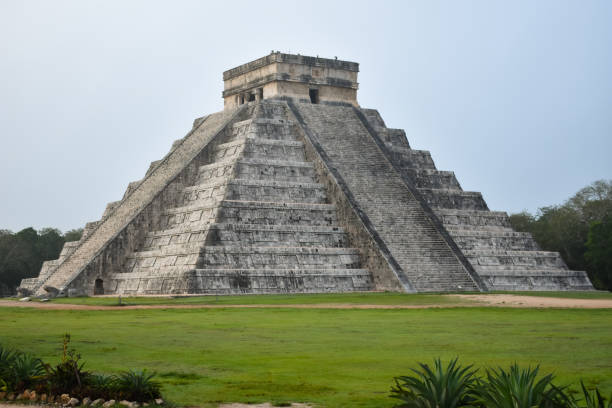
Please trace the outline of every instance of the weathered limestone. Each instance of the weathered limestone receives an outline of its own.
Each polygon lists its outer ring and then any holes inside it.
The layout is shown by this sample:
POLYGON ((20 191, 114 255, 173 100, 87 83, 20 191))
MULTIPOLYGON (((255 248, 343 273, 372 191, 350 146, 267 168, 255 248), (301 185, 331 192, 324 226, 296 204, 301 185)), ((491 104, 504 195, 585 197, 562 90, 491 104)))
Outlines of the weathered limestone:
POLYGON ((290 293, 388 290, 412 292, 484 290, 556 290, 593 288, 584 272, 569 271, 557 253, 541 251, 529 234, 512 231, 506 213, 490 211, 480 193, 463 191, 453 172, 437 170, 429 152, 411 149, 403 130, 387 128, 377 111, 359 108, 356 98, 358 63, 276 53, 225 72, 225 111, 194 120, 193 131, 174 143, 164 159, 152 162, 143 179, 130 183, 122 199, 108 204, 101 219, 87 224, 80 242, 66 243, 58 259, 44 263, 38 278, 22 280, 20 290, 25 294, 193 294, 290 293))
POLYGON ((223 97, 225 109, 231 109, 248 102, 281 97, 288 98, 301 102, 314 103, 339 102, 352 104, 358 107, 356 95, 358 87, 357 76, 359 69, 358 63, 333 59, 286 54, 278 52, 273 52, 269 55, 227 71, 223 73, 224 85, 223 97))
POLYGON ((541 251, 530 234, 512 231, 506 212, 490 212, 480 193, 463 191, 453 173, 437 171, 429 152, 415 151, 410 149, 407 143, 402 140, 389 138, 387 134, 395 132, 387 128, 377 111, 365 109, 361 111, 369 126, 370 133, 378 140, 388 159, 401 174, 405 181, 415 189, 421 200, 423 207, 428 207, 433 212, 432 217, 440 222, 440 228, 446 230, 461 252, 465 256, 488 290, 591 290, 592 286, 585 272, 569 270, 558 253, 541 251))

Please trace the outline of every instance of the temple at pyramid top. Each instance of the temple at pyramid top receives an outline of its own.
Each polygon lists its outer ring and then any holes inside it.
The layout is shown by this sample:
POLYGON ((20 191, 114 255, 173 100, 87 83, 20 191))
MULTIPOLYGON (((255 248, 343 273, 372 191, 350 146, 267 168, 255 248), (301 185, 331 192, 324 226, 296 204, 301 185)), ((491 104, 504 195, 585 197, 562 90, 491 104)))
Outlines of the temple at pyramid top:
POLYGON ((358 106, 356 95, 358 87, 357 77, 359 70, 359 63, 340 60, 273 52, 268 55, 226 71, 223 73, 224 87, 223 96, 225 109, 231 109, 249 102, 267 99, 285 99, 289 98, 297 102, 320 103, 326 104, 333 103, 348 104, 358 106))

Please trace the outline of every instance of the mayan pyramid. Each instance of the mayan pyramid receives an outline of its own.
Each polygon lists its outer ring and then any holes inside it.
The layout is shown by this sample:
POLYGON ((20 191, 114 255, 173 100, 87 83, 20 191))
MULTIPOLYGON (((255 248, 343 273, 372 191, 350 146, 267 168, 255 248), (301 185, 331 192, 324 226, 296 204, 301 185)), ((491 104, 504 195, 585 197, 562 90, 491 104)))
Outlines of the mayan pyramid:
POLYGON ((557 253, 540 250, 530 234, 512 231, 505 212, 490 211, 480 193, 463 191, 453 172, 437 170, 429 152, 411 148, 403 130, 387 128, 377 110, 361 108, 357 102, 358 63, 273 52, 269 55, 224 72, 224 110, 195 120, 192 131, 175 142, 166 157, 151 164, 143 179, 130 183, 121 201, 109 203, 101 219, 87 224, 80 241, 66 243, 59 259, 45 262, 37 278, 22 280, 20 291, 41 296, 60 293, 68 295, 121 294, 211 294, 339 292, 384 290, 412 292, 511 290, 592 290, 592 285, 584 272, 570 271, 557 253))

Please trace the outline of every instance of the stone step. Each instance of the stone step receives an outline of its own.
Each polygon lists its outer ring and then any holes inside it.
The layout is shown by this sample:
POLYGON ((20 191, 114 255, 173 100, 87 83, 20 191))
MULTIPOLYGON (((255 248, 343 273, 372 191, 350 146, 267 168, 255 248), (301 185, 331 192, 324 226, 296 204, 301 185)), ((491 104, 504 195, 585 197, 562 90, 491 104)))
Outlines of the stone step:
POLYGON ((503 212, 480 210, 454 209, 438 208, 434 210, 447 229, 454 228, 467 229, 483 227, 499 227, 511 230, 511 226, 508 217, 507 213, 503 212))
POLYGON ((165 245, 204 242, 206 239, 209 229, 212 224, 204 222, 204 223, 185 224, 180 224, 172 228, 161 230, 148 232, 145 237, 143 244, 142 250, 155 249, 165 245))
POLYGON ((229 200, 246 201, 298 202, 309 203, 324 203, 326 199, 326 193, 323 185, 316 183, 308 183, 287 181, 265 180, 255 180, 234 178, 200 184, 184 188, 181 196, 183 205, 212 205, 225 198, 229 200))
POLYGON ((337 222, 336 206, 329 204, 289 203, 257 202, 249 201, 237 201, 225 200, 221 203, 217 217, 218 222, 227 223, 261 224, 270 225, 301 225, 324 226, 335 226, 337 222))
POLYGON ((406 169, 406 171, 412 180, 414 185, 418 188, 447 189, 461 190, 461 187, 455 176, 454 172, 426 169, 406 169))
POLYGON ((445 229, 452 235, 454 236, 455 232, 460 231, 458 232, 469 230, 475 232, 480 232, 478 231, 486 232, 503 234, 504 233, 513 232, 514 230, 510 227, 492 226, 470 225, 444 225, 445 229))
POLYGON ((458 209, 467 210, 489 210, 481 194, 482 193, 453 189, 419 188, 418 190, 427 202, 432 208, 458 209))
POLYGON ((490 290, 507 291, 527 290, 546 291, 573 290, 578 290, 591 291, 593 288, 586 273, 582 271, 573 271, 561 269, 551 269, 509 270, 486 270, 479 273, 490 290))
POLYGON ((262 159, 285 160, 292 161, 305 161, 304 147, 303 142, 299 141, 271 140, 272 139, 254 138, 248 137, 244 148, 243 155, 244 158, 253 159, 251 158, 262 159))
POLYGON ((199 167, 198 184, 213 183, 218 183, 228 179, 233 176, 236 163, 236 157, 231 157, 229 158, 225 158, 210 164, 201 166, 199 167))
POLYGON ((315 182, 315 173, 312 163, 300 161, 274 160, 267 159, 240 159, 236 166, 236 178, 243 178, 269 180, 301 182, 315 182))
POLYGON ((250 135, 237 139, 230 142, 218 144, 213 150, 212 162, 220 161, 241 154, 246 158, 251 158, 287 160, 304 161, 305 159, 303 142, 299 141, 267 139, 250 135))
POLYGON ((86 222, 80 241, 82 241, 94 231, 100 223, 102 221, 94 221, 90 222, 86 222))
MULTIPOLYGON (((126 189, 122 198, 122 200, 123 200, 133 192, 138 186, 142 181, 143 180, 138 180, 129 183, 127 188, 126 189)), ((155 162, 154 161, 151 165, 152 167, 155 162)))
POLYGON ((133 252, 126 257, 129 259, 146 259, 160 257, 189 254, 197 254, 201 252, 202 246, 201 242, 190 242, 188 243, 167 244, 154 248, 146 248, 139 251, 133 252))
POLYGON ((435 170, 436 168, 433 160, 429 151, 416 150, 412 149, 405 149, 396 148, 388 150, 393 160, 398 166, 404 168, 427 169, 435 170))
POLYGON ((536 251, 540 249, 531 234, 525 232, 505 231, 473 230, 457 230, 448 231, 452 234, 454 240, 462 250, 494 249, 497 250, 518 250, 536 251))
POLYGON ((301 182, 311 183, 315 182, 315 175, 312 163, 301 161, 271 160, 269 159, 243 159, 236 161, 232 159, 227 159, 207 165, 201 166, 199 170, 199 184, 210 182, 213 183, 222 181, 232 177, 235 173, 235 178, 259 180, 271 180, 301 182))
POLYGON ((477 250, 473 251, 462 251, 475 269, 482 268, 501 269, 542 268, 548 267, 552 268, 567 269, 567 267, 557 252, 539 251, 510 251, 488 250, 477 250))
POLYGON ((247 138, 245 137, 241 137, 234 140, 224 143, 217 144, 213 149, 212 154, 212 162, 225 161, 229 159, 233 158, 240 154, 244 148, 247 138))
POLYGON ((361 108, 361 112, 363 113, 367 120, 373 128, 385 128, 386 126, 384 121, 377 110, 373 109, 361 108))
POLYGON ((337 269, 200 269, 168 273, 133 273, 113 274, 109 276, 108 286, 111 291, 127 294, 144 294, 179 293, 236 294, 303 293, 347 292, 373 290, 374 286, 371 274, 367 270, 359 269, 337 269))
POLYGON ((293 141, 297 140, 297 133, 295 130, 295 123, 286 119, 274 118, 255 118, 251 123, 251 128, 250 126, 251 133, 258 137, 273 140, 282 140, 293 141))
POLYGON ((194 268, 201 259, 200 253, 203 245, 201 242, 190 242, 192 243, 175 244, 171 244, 159 247, 155 249, 147 249, 131 253, 127 257, 123 268, 124 272, 141 272, 151 270, 163 270, 170 267, 179 267, 184 268, 189 267, 194 268))
POLYGON ((563 270, 564 268, 551 264, 540 264, 536 263, 530 264, 525 263, 517 264, 494 264, 486 262, 483 266, 472 259, 468 257, 468 259, 471 263, 474 270, 480 274, 498 274, 502 272, 508 272, 515 273, 520 271, 524 271, 527 274, 532 271, 542 270, 551 270, 549 271, 563 270))
POLYGON ((391 149, 399 147, 399 148, 410 149, 410 146, 404 130, 402 129, 397 129, 382 127, 374 127, 374 128, 378 135, 385 144, 391 149))
POLYGON ((279 268, 296 269, 320 268, 324 269, 347 268, 359 268, 359 254, 357 249, 351 248, 290 247, 226 246, 206 246, 202 254, 204 268, 255 269, 275 269, 279 268))
POLYGON ((282 202, 287 203, 291 202, 306 203, 326 203, 326 193, 323 185, 316 183, 300 183, 283 181, 235 179, 228 183, 226 193, 226 199, 230 200, 245 201, 263 201, 282 202))
POLYGON ((218 203, 211 204, 206 204, 190 205, 166 209, 160 215, 160 222, 159 227, 163 229, 173 228, 182 224, 196 224, 209 223, 213 221, 218 203))
POLYGON ((102 216, 102 219, 108 218, 112 212, 123 202, 120 200, 116 200, 118 201, 115 201, 107 203, 106 207, 102 216))
POLYGON ((329 247, 344 247, 348 245, 346 234, 342 228, 338 227, 291 225, 272 225, 250 224, 221 224, 214 224, 210 226, 210 234, 209 245, 235 245, 238 243, 244 243, 248 245, 263 246, 306 246, 329 247))
POLYGON ((228 178, 225 179, 216 180, 194 185, 193 186, 185 187, 180 194, 183 206, 204 205, 213 206, 225 197, 228 187, 228 178))

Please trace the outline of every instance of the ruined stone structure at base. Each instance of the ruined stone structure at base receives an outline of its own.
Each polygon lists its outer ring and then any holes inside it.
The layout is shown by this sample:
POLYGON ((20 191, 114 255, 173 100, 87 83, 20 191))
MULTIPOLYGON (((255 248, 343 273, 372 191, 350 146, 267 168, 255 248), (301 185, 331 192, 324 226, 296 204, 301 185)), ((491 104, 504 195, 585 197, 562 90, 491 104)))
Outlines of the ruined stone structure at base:
POLYGON ((592 290, 592 285, 584 272, 570 271, 556 252, 541 251, 529 233, 512 231, 506 213, 490 211, 480 193, 463 191, 453 172, 437 170, 429 152, 411 148, 403 130, 387 128, 377 110, 359 108, 356 97, 358 64, 344 61, 275 53, 225 72, 224 110, 195 120, 192 130, 184 138, 177 140, 164 158, 151 164, 143 179, 130 183, 121 201, 109 203, 101 219, 87 224, 80 241, 66 243, 59 259, 45 262, 38 278, 22 280, 20 290, 41 296, 59 291, 69 295, 122 294, 238 294, 339 292, 384 290, 410 292, 513 290, 592 290))

